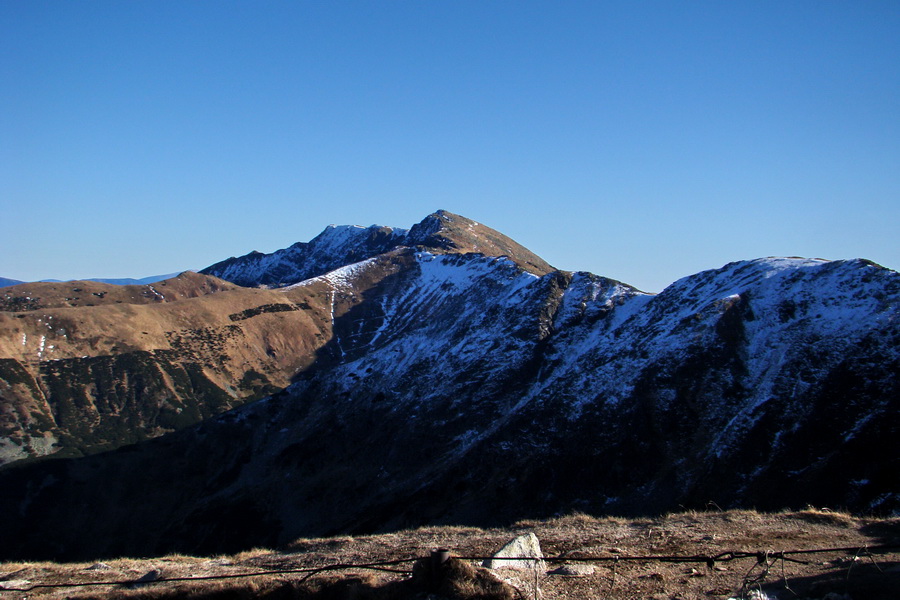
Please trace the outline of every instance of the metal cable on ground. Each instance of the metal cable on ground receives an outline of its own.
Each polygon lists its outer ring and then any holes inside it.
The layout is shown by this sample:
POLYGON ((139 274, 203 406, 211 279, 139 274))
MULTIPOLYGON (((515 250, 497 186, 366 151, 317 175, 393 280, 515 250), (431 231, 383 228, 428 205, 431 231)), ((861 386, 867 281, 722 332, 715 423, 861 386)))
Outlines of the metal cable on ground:
POLYGON ((615 554, 608 556, 585 556, 531 557, 458 556, 456 558, 468 560, 542 560, 546 562, 599 562, 638 561, 674 563, 704 563, 712 567, 715 563, 728 562, 742 559, 753 558, 760 562, 766 556, 803 564, 809 564, 805 561, 789 558, 789 555, 802 554, 814 554, 831 553, 886 552, 893 550, 900 550, 900 545, 880 545, 876 546, 859 546, 817 549, 757 552, 743 551, 727 551, 714 555, 629 555, 615 554))
MULTIPOLYGON (((596 563, 633 561, 675 563, 699 563, 711 568, 716 564, 752 558, 758 561, 751 571, 760 565, 768 565, 768 560, 781 560, 804 564, 808 563, 788 556, 833 553, 853 553, 859 557, 861 553, 870 556, 874 553, 900 551, 900 545, 877 545, 814 549, 757 552, 741 551, 725 551, 715 555, 637 555, 585 556, 528 557, 452 556, 457 559, 475 561, 495 560, 561 562, 592 562, 596 563)), ((279 569, 241 573, 192 577, 159 577, 149 581, 129 580, 36 584, 23 588, 0 588, 0 592, 28 592, 36 589, 51 588, 132 585, 145 585, 174 582, 190 582, 247 578, 271 575, 304 574, 301 582, 323 572, 356 569, 375 570, 410 575, 410 570, 392 569, 388 567, 414 562, 424 557, 416 557, 364 563, 339 563, 318 567, 279 569)))
POLYGON ((125 585, 144 585, 174 582, 187 582, 247 578, 272 575, 295 574, 302 573, 306 574, 301 582, 321 572, 352 569, 362 569, 383 571, 404 574, 412 574, 409 570, 388 569, 388 567, 405 563, 415 562, 420 557, 367 563, 341 563, 317 567, 278 569, 241 573, 191 577, 159 577, 153 580, 143 581, 133 579, 110 581, 35 584, 25 588, 0 588, 0 592, 28 592, 36 589, 74 587, 91 587, 125 585))

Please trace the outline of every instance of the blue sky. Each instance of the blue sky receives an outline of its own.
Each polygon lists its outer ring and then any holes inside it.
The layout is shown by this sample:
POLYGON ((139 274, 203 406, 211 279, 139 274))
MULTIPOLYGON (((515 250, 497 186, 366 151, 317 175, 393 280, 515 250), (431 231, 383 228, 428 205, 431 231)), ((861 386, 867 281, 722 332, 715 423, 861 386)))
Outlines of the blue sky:
POLYGON ((4 0, 0 8, 0 276, 19 279, 147 276, 205 266, 253 250, 269 252, 313 237, 330 223, 409 227, 439 207, 467 216, 508 234, 561 269, 593 271, 656 292, 678 278, 736 260, 778 255, 868 259, 900 269, 900 1, 543 2, 465 1, 78 1, 4 0))

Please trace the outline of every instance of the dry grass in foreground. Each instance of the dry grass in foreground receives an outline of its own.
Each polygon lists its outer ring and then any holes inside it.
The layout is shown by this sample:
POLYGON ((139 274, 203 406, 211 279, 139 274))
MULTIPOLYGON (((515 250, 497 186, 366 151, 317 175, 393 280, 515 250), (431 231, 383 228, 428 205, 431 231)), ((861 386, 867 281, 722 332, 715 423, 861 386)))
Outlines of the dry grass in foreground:
POLYGON ((463 527, 431 527, 380 535, 298 540, 279 551, 256 549, 233 556, 208 558, 175 556, 139 560, 123 559, 91 564, 0 563, 0 598, 112 598, 151 600, 177 598, 207 599, 244 598, 352 599, 511 600, 517 598, 578 598, 680 600, 755 598, 838 600, 893 600, 900 597, 900 519, 866 519, 825 511, 811 510, 782 514, 762 514, 751 511, 693 512, 639 520, 572 515, 546 521, 525 521, 506 529, 482 529, 463 527), (534 531, 548 560, 541 570, 491 572, 476 566, 475 557, 490 556, 514 536, 534 531), (709 557, 727 552, 749 553, 753 556, 714 562, 665 562, 648 557, 670 556, 709 557), (450 549, 455 558, 437 574, 428 560, 416 562, 438 547, 450 549), (334 565, 354 565, 403 560, 383 567, 412 573, 385 572, 352 567, 331 569, 334 565), (852 550, 790 555, 783 559, 772 553, 847 547, 852 550), (39 587, 20 592, 34 585, 129 582, 87 587, 39 587), (274 571, 281 572, 245 577, 241 575, 274 571))

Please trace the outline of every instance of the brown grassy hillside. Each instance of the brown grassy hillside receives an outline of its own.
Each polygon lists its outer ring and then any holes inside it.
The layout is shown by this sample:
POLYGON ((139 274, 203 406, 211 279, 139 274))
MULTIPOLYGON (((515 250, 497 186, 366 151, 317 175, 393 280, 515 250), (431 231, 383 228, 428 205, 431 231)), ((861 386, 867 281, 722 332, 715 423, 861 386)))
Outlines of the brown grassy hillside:
POLYGON ((744 511, 675 514, 653 519, 631 520, 574 515, 546 521, 523 521, 508 529, 433 527, 372 536, 298 540, 278 551, 258 549, 233 556, 203 557, 171 556, 142 560, 121 559, 102 563, 0 563, 0 587, 28 592, 0 591, 0 597, 82 598, 433 598, 561 598, 688 600, 740 598, 787 598, 875 600, 895 599, 900 588, 900 519, 867 519, 810 509, 794 513, 768 514, 744 511), (471 567, 495 552, 511 538, 532 531, 539 539, 547 563, 538 570, 489 572, 471 567), (439 546, 448 549, 463 562, 451 569, 450 581, 429 579, 428 564, 413 564, 439 546), (156 581, 135 586, 122 583, 84 587, 33 587, 98 582, 134 582, 141 579, 156 581), (345 566, 397 560, 402 562, 382 567, 408 572, 399 573, 345 566), (779 552, 836 549, 846 550, 790 554, 780 559, 779 552), (663 557, 697 557, 687 562, 665 562, 663 557), (719 556, 719 560, 707 565, 702 557, 719 556), (496 581, 514 585, 512 590, 496 581))
POLYGON ((184 427, 287 386, 294 375, 316 361, 316 352, 332 338, 332 321, 360 301, 367 288, 401 267, 403 260, 390 255, 372 266, 370 276, 360 278, 354 290, 337 289, 327 280, 312 280, 306 285, 275 290, 243 288, 204 274, 184 273, 175 278, 146 286, 119 286, 90 282, 23 284, 0 291, 0 463, 63 451, 69 455, 107 450, 184 427))
POLYGON ((112 304, 153 304, 197 297, 224 291, 238 289, 238 286, 219 279, 188 271, 169 279, 151 284, 141 285, 116 285, 90 281, 44 282, 25 283, 3 288, 0 292, 0 311, 13 312, 29 311, 52 308, 60 308, 98 306, 112 304))

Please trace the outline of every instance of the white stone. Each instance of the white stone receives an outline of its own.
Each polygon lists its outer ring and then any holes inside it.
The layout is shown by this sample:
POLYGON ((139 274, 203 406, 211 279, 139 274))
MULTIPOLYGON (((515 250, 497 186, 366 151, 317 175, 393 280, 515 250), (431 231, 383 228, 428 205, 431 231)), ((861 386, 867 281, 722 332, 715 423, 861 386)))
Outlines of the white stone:
POLYGON ((29 580, 19 579, 13 579, 0 582, 0 589, 13 591, 18 590, 23 590, 31 585, 31 583, 29 580))
MULTIPOLYGON (((747 600, 778 600, 777 596, 773 595, 768 595, 760 590, 753 589, 749 592, 746 597, 747 600)), ((727 600, 741 600, 733 597, 727 600)))
POLYGON ((549 572, 549 574, 576 577, 581 577, 593 575, 595 572, 595 567, 587 564, 565 564, 549 572))
POLYGON ((546 567, 538 538, 534 533, 530 533, 516 537, 505 545, 490 559, 484 561, 483 566, 489 569, 499 569, 504 568, 509 569, 546 571, 546 567), (536 560, 525 560, 527 559, 538 559, 536 560))

